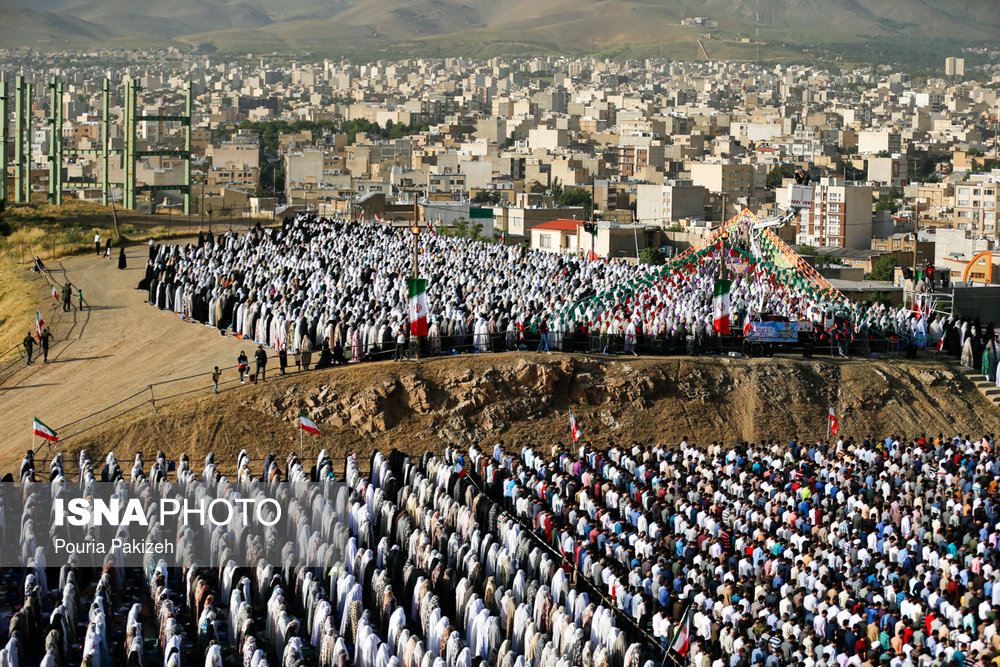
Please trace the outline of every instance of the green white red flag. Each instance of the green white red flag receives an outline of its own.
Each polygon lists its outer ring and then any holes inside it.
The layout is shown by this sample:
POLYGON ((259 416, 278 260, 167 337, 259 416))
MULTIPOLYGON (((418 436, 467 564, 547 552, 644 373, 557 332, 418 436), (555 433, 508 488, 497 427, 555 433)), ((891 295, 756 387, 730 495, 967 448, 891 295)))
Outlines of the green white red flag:
POLYGON ((571 433, 572 439, 575 442, 579 440, 582 436, 582 429, 579 424, 575 416, 570 409, 569 413, 571 433))
POLYGON ((713 302, 713 328, 715 332, 726 334, 730 334, 730 280, 718 279, 715 284, 713 302))
POLYGON ((317 435, 322 435, 314 422, 302 411, 299 418, 299 425, 300 429, 309 433, 317 435))
POLYGON ((47 426, 36 417, 33 420, 33 435, 41 437, 52 442, 58 442, 58 434, 52 429, 47 426))
POLYGON ((670 643, 670 648, 682 656, 686 655, 690 647, 690 623, 691 607, 689 605, 670 643))
POLYGON ((409 296, 409 317, 411 334, 418 336, 426 336, 428 332, 426 297, 426 290, 427 280, 419 278, 408 278, 407 281, 409 296))
POLYGON ((40 311, 36 310, 36 338, 41 340, 41 335, 45 322, 40 313, 40 311))

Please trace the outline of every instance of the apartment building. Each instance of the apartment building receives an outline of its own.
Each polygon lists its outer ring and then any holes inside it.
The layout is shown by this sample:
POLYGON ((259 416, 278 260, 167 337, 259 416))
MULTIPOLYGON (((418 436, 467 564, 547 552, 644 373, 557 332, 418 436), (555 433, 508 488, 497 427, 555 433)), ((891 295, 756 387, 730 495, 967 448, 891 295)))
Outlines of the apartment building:
MULTIPOLYGON (((814 188, 814 199, 812 207, 801 211, 799 217, 799 228, 796 243, 820 247, 828 246, 855 249, 870 249, 873 221, 872 190, 871 186, 848 183, 839 177, 823 177, 814 188)), ((777 198, 781 202, 784 194, 779 191, 777 198)))
POLYGON ((636 216, 641 224, 669 226, 684 218, 701 218, 705 216, 706 189, 702 186, 694 185, 689 181, 670 181, 662 184, 641 184, 636 187, 636 216))
POLYGON ((956 229, 969 231, 981 235, 993 237, 997 236, 997 213, 1000 202, 1000 183, 993 181, 985 182, 962 182, 955 185, 954 225, 956 229))

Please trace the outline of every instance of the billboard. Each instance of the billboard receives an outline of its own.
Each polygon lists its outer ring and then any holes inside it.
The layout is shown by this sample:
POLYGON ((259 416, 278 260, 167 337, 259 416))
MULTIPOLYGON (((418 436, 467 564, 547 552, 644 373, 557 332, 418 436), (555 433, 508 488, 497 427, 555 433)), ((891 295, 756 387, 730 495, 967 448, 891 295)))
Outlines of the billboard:
POLYGON ((766 343, 795 343, 798 339, 798 322, 774 322, 766 321, 764 322, 751 322, 751 330, 746 334, 745 341, 747 342, 766 343))

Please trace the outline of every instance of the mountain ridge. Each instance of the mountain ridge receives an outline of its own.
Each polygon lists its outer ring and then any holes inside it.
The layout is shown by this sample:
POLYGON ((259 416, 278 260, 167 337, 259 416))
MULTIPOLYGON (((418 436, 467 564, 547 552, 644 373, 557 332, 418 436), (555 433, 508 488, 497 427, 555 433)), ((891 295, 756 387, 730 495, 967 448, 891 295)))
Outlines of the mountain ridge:
MULTIPOLYGON (((994 39, 1000 34, 1000 17, 993 0, 958 0, 946 6, 927 0, 661 0, 344 0, 288 0, 279 4, 263 0, 0 0, 0 34, 10 46, 36 46, 40 42, 78 46, 101 44, 111 46, 148 40, 151 45, 210 45, 225 52, 267 52, 410 51, 418 55, 481 55, 475 51, 516 50, 503 45, 521 45, 524 54, 563 53, 570 55, 605 54, 621 51, 673 57, 690 52, 706 28, 679 25, 683 17, 702 16, 718 21, 719 29, 709 47, 713 57, 748 57, 758 12, 761 39, 769 48, 780 44, 793 51, 823 43, 871 43, 880 40, 958 40, 973 42, 994 39)), ((764 58, 787 54, 778 48, 765 49, 764 58)))

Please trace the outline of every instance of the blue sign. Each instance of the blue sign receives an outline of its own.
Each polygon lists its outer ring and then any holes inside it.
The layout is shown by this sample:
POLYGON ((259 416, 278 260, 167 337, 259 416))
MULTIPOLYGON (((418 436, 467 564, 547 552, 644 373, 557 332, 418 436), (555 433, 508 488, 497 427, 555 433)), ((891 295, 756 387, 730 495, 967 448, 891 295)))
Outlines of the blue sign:
POLYGON ((751 329, 747 334, 745 338, 746 342, 753 342, 762 343, 766 342, 775 343, 795 343, 798 339, 798 322, 780 322, 764 321, 762 322, 751 322, 751 329))

